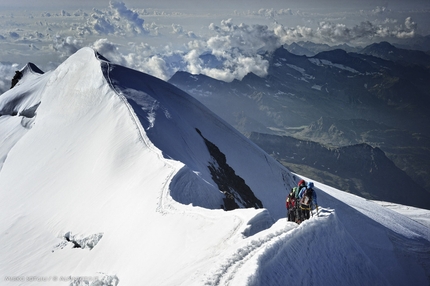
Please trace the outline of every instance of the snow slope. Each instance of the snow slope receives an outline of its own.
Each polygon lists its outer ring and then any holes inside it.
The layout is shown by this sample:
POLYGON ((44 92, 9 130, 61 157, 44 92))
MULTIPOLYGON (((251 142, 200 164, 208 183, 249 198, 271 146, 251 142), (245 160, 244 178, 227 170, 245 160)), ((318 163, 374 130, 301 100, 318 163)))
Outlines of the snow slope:
MULTIPOLYGON (((403 215, 369 201, 317 183, 320 213, 298 226, 285 220, 285 195, 299 178, 286 170, 269 156, 190 96, 169 84, 145 74, 112 64, 89 48, 83 48, 54 70, 43 74, 30 64, 23 69, 24 77, 15 87, 0 96, 0 285, 128 285, 298 285, 321 284, 383 285, 430 284, 430 228, 403 215), (225 197, 208 166, 226 171, 214 157, 215 153, 224 155, 227 164, 261 202, 263 209, 245 208, 228 211, 222 209, 225 197)), ((220 187, 234 191, 235 201, 240 207, 243 203, 238 189, 230 180, 220 187)))

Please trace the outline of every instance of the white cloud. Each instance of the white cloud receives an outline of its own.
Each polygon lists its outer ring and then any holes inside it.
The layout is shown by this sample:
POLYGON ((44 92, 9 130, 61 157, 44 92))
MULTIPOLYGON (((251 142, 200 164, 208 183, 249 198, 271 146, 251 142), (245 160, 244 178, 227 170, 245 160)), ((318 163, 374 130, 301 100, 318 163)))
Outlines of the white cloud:
POLYGON ((77 11, 73 12, 73 16, 79 17, 82 16, 88 16, 87 12, 86 12, 81 9, 78 9, 80 10, 75 10, 77 11))
POLYGON ((169 70, 165 61, 163 58, 157 55, 155 55, 148 58, 143 59, 143 61, 141 61, 141 70, 156 77, 166 80, 170 77, 168 76, 169 70))
POLYGON ((60 13, 61 16, 66 16, 67 17, 72 15, 64 10, 61 10, 60 13))
POLYGON ((145 26, 146 28, 145 33, 148 33, 153 36, 159 36, 161 34, 159 30, 159 26, 154 22, 150 23, 152 24, 146 25, 145 26))
POLYGON ((417 26, 418 25, 414 22, 413 21, 411 17, 409 17, 405 19, 405 28, 410 31, 416 30, 417 26))
POLYGON ((258 15, 270 18, 275 18, 276 16, 289 15, 293 15, 293 13, 291 9, 279 9, 277 10, 272 8, 270 9, 262 9, 264 8, 260 9, 256 12, 257 13, 253 12, 254 15, 254 13, 258 15))
MULTIPOLYGON (((0 38, 2 45, 6 45, 15 51, 14 58, 9 59, 7 53, 0 51, 1 59, 26 63, 33 60, 30 56, 44 59, 43 67, 51 67, 84 46, 92 46, 113 62, 148 73, 163 79, 169 79, 177 70, 200 73, 226 81, 242 79, 249 71, 261 76, 267 75, 268 64, 261 55, 265 51, 272 51, 284 44, 300 41, 312 41, 317 43, 361 45, 366 45, 372 42, 396 38, 415 37, 418 25, 411 17, 404 17, 401 21, 398 15, 384 7, 376 7, 373 11, 369 10, 359 15, 361 20, 365 16, 367 20, 357 24, 343 14, 313 14, 308 11, 295 13, 290 9, 266 9, 242 11, 236 11, 236 16, 244 23, 236 23, 230 19, 210 24, 211 18, 201 15, 199 19, 206 22, 194 22, 194 18, 185 12, 161 11, 154 9, 130 9, 122 2, 112 2, 107 7, 90 11, 78 10, 70 14, 64 10, 45 12, 36 16, 31 20, 25 15, 28 22, 0 29, 0 38), (290 25, 300 18, 300 25, 290 25), (197 36, 191 29, 199 32, 197 36), (327 20, 318 22, 318 18, 327 20), (29 57, 23 60, 21 56, 29 57)), ((17 22, 18 15, 10 22, 10 15, 4 16, 0 14, 0 21, 11 23, 17 22)))
POLYGON ((387 18, 381 23, 385 24, 389 24, 387 25, 394 24, 398 23, 398 20, 397 19, 387 18))
POLYGON ((11 83, 11 81, 15 73, 15 71, 19 69, 18 64, 14 63, 4 63, 0 62, 0 95, 9 89, 10 89, 11 83))
POLYGON ((91 46, 102 55, 114 63, 120 64, 123 65, 127 64, 123 56, 119 51, 119 49, 117 45, 111 42, 106 39, 99 39, 91 46))
MULTIPOLYGON (((178 70, 183 70, 195 74, 204 74, 225 81, 231 81, 235 79, 241 79, 250 72, 263 76, 267 75, 268 63, 259 53, 274 50, 283 44, 294 41, 310 41, 333 44, 366 41, 370 39, 389 37, 406 37, 416 28, 416 24, 408 17, 404 25, 400 25, 395 29, 380 25, 376 25, 368 21, 352 27, 340 23, 320 22, 317 27, 313 29, 305 26, 298 26, 291 28, 287 28, 279 24, 275 24, 271 27, 263 25, 234 24, 232 19, 224 20, 218 25, 212 24, 208 27, 212 32, 211 36, 190 41, 181 51, 172 51, 171 47, 167 46, 163 49, 157 49, 148 45, 130 45, 128 50, 123 46, 121 50, 114 44, 106 39, 95 41, 94 47, 114 62, 148 73, 165 80, 169 78, 178 70), (216 65, 202 58, 203 55, 209 55, 215 58, 216 65)), ((182 26, 178 24, 171 25, 173 33, 180 36, 185 34, 182 26)))
POLYGON ((210 25, 210 29, 216 32, 216 36, 209 38, 208 42, 208 46, 211 47, 214 53, 221 53, 222 55, 223 50, 239 49, 243 52, 251 54, 255 54, 259 51, 271 51, 280 46, 279 38, 272 29, 265 25, 249 25, 242 23, 238 25, 233 24, 232 18, 231 19, 221 21, 221 25, 219 26, 212 24, 210 25))
POLYGON ((371 11, 374 14, 382 14, 387 12, 388 11, 389 11, 386 7, 382 6, 383 7, 377 6, 376 8, 371 11))
POLYGON ((259 10, 258 10, 257 14, 263 16, 273 18, 275 15, 274 9, 261 9, 259 10))
MULTIPOLYGON (((123 65, 133 69, 141 71, 164 80, 168 80, 178 69, 171 69, 165 59, 172 57, 172 53, 167 49, 159 54, 149 45, 138 45, 132 44, 130 45, 133 51, 128 50, 125 54, 121 53, 119 46, 105 39, 99 39, 92 46, 93 48, 108 59, 113 63, 123 65)), ((182 55, 178 57, 182 60, 182 55)))
POLYGON ((107 10, 102 10, 93 8, 90 17, 83 11, 79 10, 74 13, 74 17, 84 18, 86 21, 79 20, 77 27, 71 28, 79 32, 79 36, 92 35, 92 34, 105 35, 115 35, 125 37, 134 37, 138 35, 142 36, 150 34, 154 36, 160 35, 158 24, 153 23, 149 24, 145 24, 144 19, 140 18, 140 13, 127 8, 123 2, 111 1, 107 10))
MULTIPOLYGON (((215 34, 207 39, 196 39, 188 43, 183 50, 173 51, 170 46, 166 46, 162 49, 152 47, 147 44, 130 43, 128 47, 120 47, 107 39, 100 39, 93 43, 93 47, 102 54, 113 62, 124 65, 145 72, 162 79, 167 80, 178 70, 184 70, 194 74, 204 74, 221 80, 230 81, 237 79, 241 79, 250 72, 263 76, 267 74, 268 62, 257 52, 276 49, 280 44, 278 37, 267 26, 257 25, 250 26, 245 24, 235 25, 231 20, 221 21, 221 26, 212 24, 211 29, 215 34), (204 54, 208 54, 217 58, 220 64, 216 67, 210 66, 200 58, 204 54)), ((172 25, 176 34, 185 35, 181 25, 172 25)), ((61 42, 61 49, 68 45, 66 40, 61 42)))
POLYGON ((222 21, 220 26, 211 23, 210 28, 215 34, 206 40, 197 40, 191 41, 188 45, 188 52, 184 55, 183 59, 185 63, 185 70, 194 74, 204 74, 225 81, 231 81, 235 79, 241 79, 247 74, 252 72, 260 76, 266 76, 269 63, 257 52, 264 51, 271 51, 280 46, 279 37, 265 25, 249 25, 243 24, 235 25, 231 19, 222 21), (200 57, 204 54, 215 56, 219 65, 215 67, 209 65, 200 57))
POLYGON ((191 38, 196 39, 199 37, 192 31, 188 31, 187 34, 188 37, 191 38))
MULTIPOLYGON (((417 26, 409 16, 403 25, 392 26, 390 25, 375 24, 369 21, 364 21, 357 25, 350 27, 344 24, 325 21, 319 23, 315 29, 303 26, 297 26, 293 28, 287 28, 279 24, 277 26, 274 30, 276 35, 280 37, 282 43, 290 43, 296 41, 311 41, 319 43, 338 44, 346 43, 353 44, 367 44, 376 40, 383 40, 389 38, 399 38, 412 37, 415 33, 417 26)), ((385 24, 392 24, 396 21, 390 21, 385 24)))
POLYGON ((83 47, 83 45, 82 41, 71 36, 65 37, 67 38, 63 38, 59 35, 56 35, 54 42, 51 46, 51 48, 55 50, 57 52, 63 57, 67 57, 73 54, 78 50, 83 47))
POLYGON ((148 32, 144 29, 144 20, 140 18, 139 14, 127 8, 123 2, 111 1, 109 5, 110 7, 114 12, 114 19, 118 21, 125 20, 127 23, 127 27, 129 31, 140 34, 144 34, 148 32))
POLYGON ((176 24, 172 24, 172 29, 173 29, 172 33, 175 34, 183 34, 183 29, 181 25, 176 24))
POLYGON ((101 34, 114 34, 116 29, 115 28, 115 27, 105 15, 96 12, 92 14, 91 15, 92 21, 90 21, 90 24, 92 28, 96 33, 101 34))
POLYGON ((258 10, 250 10, 242 12, 241 12, 237 10, 234 11, 233 14, 238 16, 243 15, 255 16, 259 16, 271 19, 276 19, 274 18, 285 16, 289 16, 293 15, 293 13, 292 9, 288 8, 279 9, 269 8, 261 8, 258 10))

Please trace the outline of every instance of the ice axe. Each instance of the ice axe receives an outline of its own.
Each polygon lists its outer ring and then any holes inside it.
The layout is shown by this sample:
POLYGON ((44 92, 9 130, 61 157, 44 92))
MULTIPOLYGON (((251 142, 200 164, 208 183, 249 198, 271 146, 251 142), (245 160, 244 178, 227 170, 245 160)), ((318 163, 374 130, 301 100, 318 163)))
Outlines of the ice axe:
MULTIPOLYGON (((318 218, 318 213, 319 209, 318 211, 318 205, 315 205, 316 209, 316 215, 318 218)), ((312 209, 310 212, 313 217, 313 214, 312 209)), ((310 207, 310 209, 311 209, 311 208, 310 207)))

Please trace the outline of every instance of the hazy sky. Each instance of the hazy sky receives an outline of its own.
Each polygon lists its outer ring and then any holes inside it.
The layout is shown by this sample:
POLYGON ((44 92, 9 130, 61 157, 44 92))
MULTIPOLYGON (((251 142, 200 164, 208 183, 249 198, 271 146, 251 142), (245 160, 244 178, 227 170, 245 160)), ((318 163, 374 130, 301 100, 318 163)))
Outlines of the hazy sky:
MULTIPOLYGON (((346 7, 350 6, 354 7, 363 7, 363 5, 379 6, 402 5, 410 7, 414 5, 419 5, 421 6, 430 4, 428 0, 339 0, 251 0, 187 0, 183 1, 177 0, 129 0, 125 2, 131 6, 138 8, 160 8, 190 6, 186 8, 195 8, 201 5, 203 9, 208 6, 213 6, 217 7, 221 5, 227 6, 226 9, 231 8, 236 9, 241 8, 256 7, 265 8, 269 7, 274 8, 285 8, 286 5, 290 7, 296 5, 304 8, 319 7, 327 7, 327 5, 334 5, 346 7)), ((59 0, 55 1, 49 0, 36 0, 32 1, 24 0, 0 0, 0 7, 25 7, 64 8, 62 9, 70 8, 77 9, 87 7, 97 7, 98 8, 106 6, 109 1, 103 0, 72 0, 59 0)))
POLYGON ((200 0, 175 1, 171 0, 126 0, 122 1, 86 0, 53 1, 49 0, 0 0, 0 93, 8 88, 15 69, 20 68, 28 62, 33 62, 43 70, 51 70, 80 48, 86 46, 93 47, 112 61, 153 75, 166 80, 178 70, 185 70, 196 74, 200 73, 228 81, 241 78, 249 72, 264 76, 267 70, 267 63, 257 54, 262 51, 271 51, 285 44, 300 41, 310 41, 332 45, 343 44, 363 47, 371 43, 386 40, 412 39, 430 33, 430 0, 424 0, 356 0, 303 0, 299 1, 277 0, 218 0, 214 1, 200 0), (201 54, 210 54, 217 58, 219 66, 211 66, 201 60, 201 54))

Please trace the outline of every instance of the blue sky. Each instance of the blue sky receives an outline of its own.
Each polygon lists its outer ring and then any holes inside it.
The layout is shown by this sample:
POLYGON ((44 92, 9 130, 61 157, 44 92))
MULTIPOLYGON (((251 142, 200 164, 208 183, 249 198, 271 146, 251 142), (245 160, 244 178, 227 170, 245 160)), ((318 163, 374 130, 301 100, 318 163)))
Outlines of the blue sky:
POLYGON ((179 70, 205 74, 226 81, 240 79, 250 71, 264 77, 268 64, 257 54, 263 50, 270 51, 295 41, 310 41, 332 45, 345 44, 363 47, 374 42, 389 40, 409 39, 430 34, 430 0, 396 1, 392 0, 360 1, 329 0, 275 1, 231 1, 226 0, 212 1, 200 0, 178 1, 144 1, 136 0, 114 1, 98 0, 94 1, 76 0, 72 1, 28 0, 0 0, 0 91, 7 89, 14 70, 32 61, 44 71, 53 69, 66 58, 84 46, 94 47, 112 61, 153 75, 166 80, 179 70), (198 57, 203 54, 211 54, 219 59, 224 65, 216 67, 206 66, 198 57))

